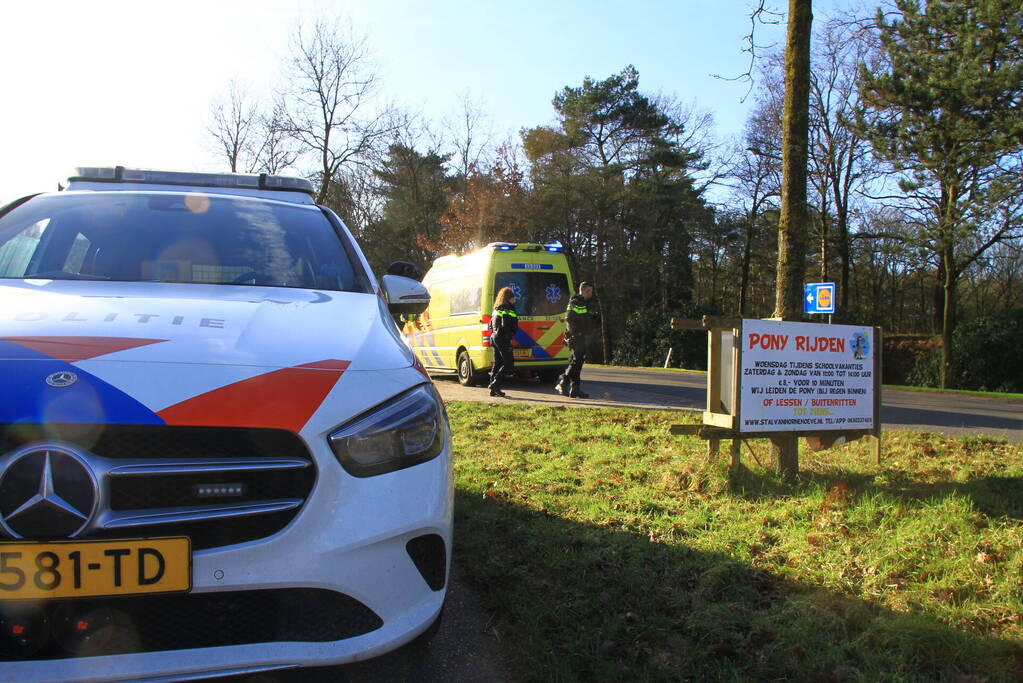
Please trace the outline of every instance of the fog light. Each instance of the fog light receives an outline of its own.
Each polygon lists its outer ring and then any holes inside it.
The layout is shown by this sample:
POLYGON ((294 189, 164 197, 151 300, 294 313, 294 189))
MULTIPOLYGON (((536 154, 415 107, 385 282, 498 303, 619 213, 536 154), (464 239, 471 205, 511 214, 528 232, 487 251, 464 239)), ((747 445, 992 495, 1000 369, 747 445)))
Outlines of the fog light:
POLYGON ((41 611, 34 608, 0 604, 0 654, 11 656, 17 658, 30 656, 36 653, 49 641, 50 631, 46 615, 41 611))

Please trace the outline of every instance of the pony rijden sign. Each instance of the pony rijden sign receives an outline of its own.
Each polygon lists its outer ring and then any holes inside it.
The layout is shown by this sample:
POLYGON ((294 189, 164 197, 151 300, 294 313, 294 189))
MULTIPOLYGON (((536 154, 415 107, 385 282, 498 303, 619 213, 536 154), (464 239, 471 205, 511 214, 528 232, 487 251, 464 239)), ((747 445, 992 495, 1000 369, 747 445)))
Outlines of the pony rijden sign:
POLYGON ((872 327, 753 320, 742 320, 739 383, 740 405, 739 432, 854 430, 873 430, 875 419, 874 337, 872 327))

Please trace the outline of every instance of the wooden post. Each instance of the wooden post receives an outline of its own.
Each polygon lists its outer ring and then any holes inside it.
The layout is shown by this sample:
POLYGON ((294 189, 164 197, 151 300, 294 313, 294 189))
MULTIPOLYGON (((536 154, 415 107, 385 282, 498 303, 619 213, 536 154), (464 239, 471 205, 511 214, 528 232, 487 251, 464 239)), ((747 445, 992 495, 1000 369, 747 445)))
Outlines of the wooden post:
POLYGON ((882 441, 881 433, 882 429, 881 418, 883 355, 883 331, 881 327, 874 327, 874 386, 874 428, 875 432, 874 448, 875 464, 881 465, 882 441))
POLYGON ((741 440, 737 438, 733 438, 731 441, 730 452, 730 468, 734 470, 741 466, 741 440))
POLYGON ((719 451, 720 445, 720 439, 709 439, 707 442, 707 449, 708 461, 715 459, 719 451))
POLYGON ((771 437, 772 451, 778 466, 779 473, 787 480, 794 480, 798 475, 799 468, 798 453, 798 437, 785 434, 779 434, 771 437))
POLYGON ((707 404, 706 411, 713 413, 717 413, 721 412, 721 388, 717 375, 719 371, 717 363, 718 362, 721 345, 721 334, 720 330, 711 330, 708 335, 709 339, 708 348, 707 399, 707 404))

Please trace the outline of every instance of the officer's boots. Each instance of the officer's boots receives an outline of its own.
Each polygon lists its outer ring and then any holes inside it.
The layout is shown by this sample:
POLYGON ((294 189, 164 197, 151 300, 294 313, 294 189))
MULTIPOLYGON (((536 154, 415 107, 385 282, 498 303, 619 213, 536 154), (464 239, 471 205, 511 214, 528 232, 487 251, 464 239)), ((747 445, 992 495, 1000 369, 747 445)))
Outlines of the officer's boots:
POLYGON ((581 391, 578 381, 572 381, 569 386, 568 396, 572 398, 580 398, 584 399, 589 398, 589 395, 581 391))

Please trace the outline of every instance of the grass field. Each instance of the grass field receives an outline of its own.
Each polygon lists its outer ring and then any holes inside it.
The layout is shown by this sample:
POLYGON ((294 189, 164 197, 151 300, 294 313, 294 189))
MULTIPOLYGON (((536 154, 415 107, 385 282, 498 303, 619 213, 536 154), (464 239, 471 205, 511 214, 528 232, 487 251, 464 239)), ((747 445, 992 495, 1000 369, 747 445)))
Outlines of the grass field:
POLYGON ((657 680, 1019 680, 1023 654, 1023 447, 979 438, 958 439, 901 432, 886 433, 884 464, 874 465, 866 442, 802 456, 802 478, 789 485, 772 473, 765 441, 743 448, 744 470, 729 474, 724 456, 708 465, 703 441, 668 435, 668 425, 696 416, 663 412, 453 403, 449 407, 456 448, 456 560, 496 619, 496 629, 509 653, 511 673, 522 681, 657 680))

